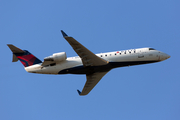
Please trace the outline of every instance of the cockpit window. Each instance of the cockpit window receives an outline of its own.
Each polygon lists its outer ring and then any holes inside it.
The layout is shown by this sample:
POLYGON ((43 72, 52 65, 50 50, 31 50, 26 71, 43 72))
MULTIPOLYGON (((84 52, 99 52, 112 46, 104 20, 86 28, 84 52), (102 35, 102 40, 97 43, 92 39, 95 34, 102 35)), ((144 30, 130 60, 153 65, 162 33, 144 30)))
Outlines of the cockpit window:
POLYGON ((153 48, 149 48, 149 50, 156 50, 153 48))

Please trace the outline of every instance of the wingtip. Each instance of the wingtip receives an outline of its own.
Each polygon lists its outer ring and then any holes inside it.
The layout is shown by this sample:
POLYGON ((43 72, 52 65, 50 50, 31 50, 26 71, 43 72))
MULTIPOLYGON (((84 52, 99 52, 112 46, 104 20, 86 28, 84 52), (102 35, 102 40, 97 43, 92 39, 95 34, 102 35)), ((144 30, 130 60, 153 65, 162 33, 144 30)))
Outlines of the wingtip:
POLYGON ((7 46, 13 45, 11 44, 7 44, 7 46))
POLYGON ((68 36, 62 29, 61 32, 63 36, 63 37, 67 37, 68 36))
POLYGON ((10 49, 10 47, 15 45, 11 44, 8 44, 7 45, 10 49))
POLYGON ((78 94, 80 95, 81 93, 81 91, 77 89, 78 94))

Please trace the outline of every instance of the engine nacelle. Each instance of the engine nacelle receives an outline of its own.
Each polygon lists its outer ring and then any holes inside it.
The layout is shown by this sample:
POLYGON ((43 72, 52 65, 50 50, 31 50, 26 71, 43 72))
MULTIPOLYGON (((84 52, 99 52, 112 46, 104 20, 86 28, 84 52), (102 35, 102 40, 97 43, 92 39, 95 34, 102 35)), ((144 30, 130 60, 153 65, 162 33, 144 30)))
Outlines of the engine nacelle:
POLYGON ((65 52, 61 52, 59 53, 55 53, 51 56, 44 58, 44 61, 53 61, 58 62, 63 61, 67 59, 66 53, 65 52))

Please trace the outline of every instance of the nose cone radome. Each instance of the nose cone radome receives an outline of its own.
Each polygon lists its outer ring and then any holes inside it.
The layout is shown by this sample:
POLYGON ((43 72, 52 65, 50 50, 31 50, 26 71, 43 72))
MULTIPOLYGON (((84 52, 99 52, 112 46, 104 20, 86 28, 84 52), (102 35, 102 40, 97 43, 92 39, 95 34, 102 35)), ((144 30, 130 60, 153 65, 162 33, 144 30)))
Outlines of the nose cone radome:
POLYGON ((167 54, 167 59, 171 57, 171 56, 167 54))
POLYGON ((165 60, 171 57, 171 56, 165 53, 163 53, 160 58, 161 60, 165 60))

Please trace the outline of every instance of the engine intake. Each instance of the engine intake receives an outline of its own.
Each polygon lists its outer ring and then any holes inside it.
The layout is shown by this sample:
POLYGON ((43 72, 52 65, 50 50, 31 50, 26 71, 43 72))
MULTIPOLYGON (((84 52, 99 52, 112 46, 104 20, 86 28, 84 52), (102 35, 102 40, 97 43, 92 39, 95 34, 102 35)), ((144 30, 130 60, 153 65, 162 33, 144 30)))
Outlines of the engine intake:
POLYGON ((45 56, 44 61, 53 61, 58 62, 63 61, 67 59, 66 53, 65 52, 61 52, 59 53, 55 53, 51 56, 46 57, 45 56))

